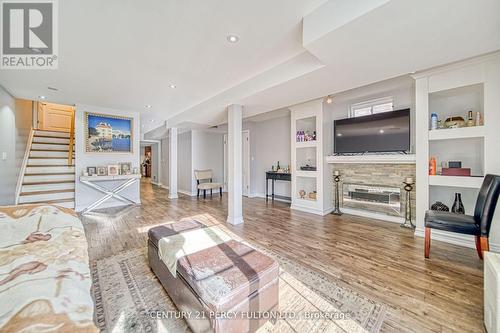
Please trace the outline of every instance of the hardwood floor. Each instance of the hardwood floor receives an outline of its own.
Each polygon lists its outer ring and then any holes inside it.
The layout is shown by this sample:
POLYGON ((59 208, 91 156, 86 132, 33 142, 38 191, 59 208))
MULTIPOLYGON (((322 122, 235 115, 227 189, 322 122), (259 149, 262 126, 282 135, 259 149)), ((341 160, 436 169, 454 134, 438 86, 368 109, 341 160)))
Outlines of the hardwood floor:
MULTIPOLYGON (((382 332, 483 332, 483 282, 482 263, 478 258, 475 250, 432 241, 430 259, 424 259, 424 240, 414 236, 412 231, 400 228, 397 224, 377 221, 348 215, 338 216, 329 215, 322 217, 290 210, 287 204, 278 202, 266 203, 264 199, 243 199, 245 224, 238 226, 227 225, 229 229, 245 239, 259 244, 340 280, 342 285, 355 290, 388 306, 388 313, 382 327, 382 332)), ((220 199, 218 195, 206 199, 182 196, 175 200, 168 200, 166 190, 144 182, 141 185, 141 206, 118 210, 110 209, 82 218, 89 243, 89 253, 91 260, 106 257, 128 249, 146 246, 147 231, 151 226, 200 214, 207 214, 225 224, 227 209, 227 196, 220 199)))

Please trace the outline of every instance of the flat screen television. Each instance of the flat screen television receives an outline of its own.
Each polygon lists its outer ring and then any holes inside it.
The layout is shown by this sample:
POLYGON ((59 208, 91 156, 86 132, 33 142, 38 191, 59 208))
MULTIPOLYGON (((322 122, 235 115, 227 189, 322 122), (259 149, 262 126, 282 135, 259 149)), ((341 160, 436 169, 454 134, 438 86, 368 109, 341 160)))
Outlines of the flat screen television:
POLYGON ((386 112, 365 116, 356 117, 338 120, 334 120, 334 154, 372 153, 379 152, 406 152, 410 150, 410 109, 405 109, 396 111, 386 112))

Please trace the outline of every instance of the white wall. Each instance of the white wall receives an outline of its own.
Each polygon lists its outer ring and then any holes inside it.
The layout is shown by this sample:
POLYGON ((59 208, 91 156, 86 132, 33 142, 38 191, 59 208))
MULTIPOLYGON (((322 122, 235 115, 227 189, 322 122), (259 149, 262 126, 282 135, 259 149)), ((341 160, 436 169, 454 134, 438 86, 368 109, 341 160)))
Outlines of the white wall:
MULTIPOLYGON (((484 68, 485 82, 484 93, 485 97, 484 112, 484 119, 486 127, 486 135, 484 147, 485 157, 485 173, 500 175, 500 159, 498 156, 498 146, 500 142, 500 56, 497 55, 496 59, 485 64, 484 68)), ((490 242, 497 247, 493 251, 500 252, 500 205, 498 202, 492 224, 490 234, 491 239, 490 242)))
MULTIPOLYGON (((251 195, 256 196, 264 196, 266 183, 265 176, 266 171, 270 171, 273 165, 276 166, 279 160, 281 167, 287 167, 290 163, 291 156, 290 127, 290 114, 286 116, 257 122, 245 123, 243 128, 250 130, 251 171, 250 169, 251 180, 250 181, 251 195)), ((276 181, 275 186, 275 194, 290 197, 291 195, 291 183, 283 181, 276 181)), ((269 193, 271 193, 271 184, 269 181, 269 193)))
POLYGON ((177 182, 178 182, 178 192, 193 193, 192 184, 193 175, 192 160, 192 131, 182 133, 178 134, 178 177, 177 182))
POLYGON ((5 205, 14 204, 15 198, 15 193, 17 181, 18 171, 16 167, 16 133, 15 100, 13 96, 12 96, 0 86, 0 169, 0 205, 5 205), (3 153, 7 153, 5 161, 2 156, 3 153))
POLYGON ((163 138, 161 141, 161 161, 162 167, 161 167, 160 182, 164 187, 168 187, 169 183, 169 142, 168 138, 163 138))
POLYGON ((15 193, 19 174, 22 164, 31 127, 33 122, 32 113, 33 105, 32 101, 26 100, 16 99, 12 96, 0 86, 0 205, 14 204, 15 200, 15 193), (6 152, 6 159, 2 160, 2 153, 6 152))
MULTIPOLYGON (((201 130, 182 131, 178 136, 178 192, 189 195, 196 195, 197 191, 197 185, 194 176, 194 170, 200 169, 212 169, 214 173, 213 182, 223 182, 223 134, 218 132, 201 130)), ((160 178, 161 184, 165 187, 169 187, 169 140, 168 137, 161 139, 161 158, 162 168, 160 178)))
MULTIPOLYGON (((104 166, 126 162, 132 163, 132 168, 136 167, 139 168, 140 156, 140 139, 139 134, 140 122, 139 113, 123 111, 86 105, 77 105, 75 117, 75 152, 76 156, 75 163, 76 178, 75 191, 75 201, 76 211, 80 211, 84 209, 103 195, 103 194, 79 182, 78 178, 88 166, 104 166), (133 118, 133 153, 87 153, 85 150, 85 112, 90 112, 108 115, 115 115, 133 118)), ((119 193, 121 195, 128 198, 140 204, 140 184, 137 182, 119 193)), ((102 208, 123 205, 121 201, 111 199, 98 208, 102 208)), ((118 186, 120 183, 115 181, 103 182, 100 185, 111 188, 118 186)))
POLYGON ((201 130, 192 130, 192 159, 193 177, 192 190, 194 194, 197 190, 197 184, 194 175, 194 170, 212 169, 213 173, 213 182, 223 183, 223 148, 223 134, 221 133, 201 130))
POLYGON ((160 155, 159 144, 152 144, 151 147, 151 164, 152 168, 151 177, 151 181, 156 184, 160 184, 159 175, 160 175, 158 165, 158 159, 162 157, 160 155))
MULTIPOLYGON (((392 96, 394 99, 394 110, 410 108, 411 120, 411 133, 410 146, 414 152, 415 134, 415 92, 414 79, 407 75, 379 82, 369 85, 354 89, 335 95, 331 104, 324 103, 325 115, 330 116, 330 128, 326 127, 325 135, 331 135, 333 132, 333 120, 347 118, 349 115, 349 107, 353 104, 379 98, 392 96)), ((325 149, 325 155, 333 154, 333 137, 325 138, 325 145, 327 140, 331 141, 327 152, 325 149)))

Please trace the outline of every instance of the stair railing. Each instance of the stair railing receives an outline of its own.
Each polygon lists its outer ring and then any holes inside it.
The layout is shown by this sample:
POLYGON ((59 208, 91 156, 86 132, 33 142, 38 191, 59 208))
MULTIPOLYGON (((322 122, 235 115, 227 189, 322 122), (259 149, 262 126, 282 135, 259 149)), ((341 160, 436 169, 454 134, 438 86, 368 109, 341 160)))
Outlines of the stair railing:
POLYGON ((21 191, 25 172, 26 168, 28 162, 34 136, 35 130, 31 127, 28 139, 26 144, 26 148, 21 168, 19 172, 19 174, 16 188, 15 201, 16 206, 19 202, 19 198, 21 191))
POLYGON ((73 164, 73 160, 74 142, 74 124, 75 120, 74 111, 73 114, 71 121, 70 135, 69 140, 68 159, 68 166, 70 166, 73 164))

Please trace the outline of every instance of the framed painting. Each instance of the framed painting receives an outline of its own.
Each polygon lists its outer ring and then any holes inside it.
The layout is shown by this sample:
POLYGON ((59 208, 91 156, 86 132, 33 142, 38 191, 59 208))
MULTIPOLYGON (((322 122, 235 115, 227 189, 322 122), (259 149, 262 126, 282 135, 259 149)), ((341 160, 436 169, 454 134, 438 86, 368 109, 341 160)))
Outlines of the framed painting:
POLYGON ((133 153, 133 118, 123 117, 91 113, 85 112, 85 122, 86 152, 97 153, 133 153))

